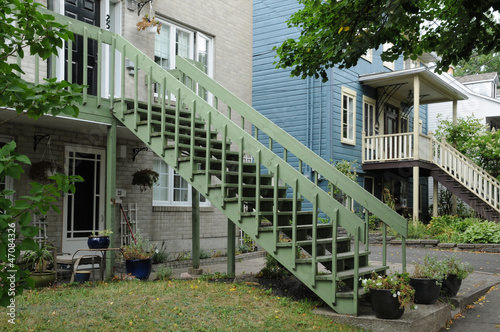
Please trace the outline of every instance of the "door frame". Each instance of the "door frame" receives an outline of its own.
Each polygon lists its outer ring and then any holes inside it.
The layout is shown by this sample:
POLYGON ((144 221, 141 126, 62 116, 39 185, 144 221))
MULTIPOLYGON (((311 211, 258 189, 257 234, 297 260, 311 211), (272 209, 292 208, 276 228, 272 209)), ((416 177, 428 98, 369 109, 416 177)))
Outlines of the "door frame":
MULTIPOLYGON (((100 0, 100 28, 104 30, 114 32, 121 35, 122 31, 121 27, 122 17, 121 2, 112 0, 100 0)), ((56 63, 56 76, 58 80, 64 80, 65 74, 65 55, 64 44, 63 47, 58 49, 58 53, 56 63)), ((100 60, 100 68, 102 73, 110 73, 110 59, 111 53, 109 45, 103 45, 102 52, 102 56, 100 60)), ((48 8, 56 13, 64 16, 65 10, 65 0, 49 0, 49 4, 48 8)), ((110 79, 109 75, 101 75, 101 95, 106 98, 110 95, 109 87, 110 79)), ((121 70, 116 70, 120 64, 120 61, 116 61, 120 59, 120 55, 115 53, 115 81, 121 81, 121 70)), ((119 85, 115 86, 114 97, 121 97, 121 90, 119 85)))
MULTIPOLYGON (((101 147, 86 146, 67 144, 64 149, 64 157, 65 173, 69 174, 69 152, 97 154, 101 155, 101 162, 99 170, 100 174, 99 192, 100 194, 98 203, 99 205, 99 230, 105 229, 106 225, 105 219, 106 217, 106 207, 105 203, 106 195, 106 149, 101 147)), ((63 213, 62 244, 62 252, 73 254, 77 249, 83 249, 87 247, 87 238, 85 237, 73 239, 68 239, 66 230, 68 222, 68 200, 69 194, 65 194, 63 202, 63 213)), ((95 202, 95 194, 92 201, 95 202)))

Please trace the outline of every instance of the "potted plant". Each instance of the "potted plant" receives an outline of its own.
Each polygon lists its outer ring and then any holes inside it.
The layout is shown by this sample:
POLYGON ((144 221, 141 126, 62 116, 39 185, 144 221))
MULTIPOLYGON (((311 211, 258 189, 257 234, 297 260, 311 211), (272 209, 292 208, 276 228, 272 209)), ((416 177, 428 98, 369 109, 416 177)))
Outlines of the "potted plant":
POLYGON ((151 271, 152 263, 151 257, 155 250, 155 245, 146 240, 143 240, 142 236, 138 235, 136 238, 136 242, 129 245, 121 248, 121 251, 125 260, 126 266, 126 272, 131 275, 139 279, 144 280, 148 279, 151 271))
POLYGON ((427 255, 423 258, 423 262, 414 265, 414 269, 410 279, 410 284, 415 290, 415 303, 424 304, 432 304, 436 302, 439 297, 442 283, 446 276, 444 272, 443 264, 434 256, 427 255))
POLYGON ((403 315, 405 307, 413 302, 415 290, 410 285, 409 273, 396 273, 385 276, 381 276, 374 272, 372 274, 370 279, 360 279, 365 290, 370 291, 371 305, 376 317, 384 319, 398 319, 403 315))
POLYGON ((110 230, 101 230, 103 231, 99 231, 99 235, 94 234, 94 232, 88 237, 88 241, 87 242, 89 249, 105 249, 109 248, 110 242, 110 236, 113 232, 110 230))
POLYGON ((159 174, 156 172, 150 169, 143 169, 135 172, 133 175, 132 185, 138 185, 140 188, 141 192, 146 190, 147 188, 151 188, 155 182, 157 182, 159 178, 159 174))
POLYGON ((462 280, 464 279, 472 273, 474 269, 470 264, 466 262, 462 262, 456 255, 452 255, 442 260, 443 267, 446 277, 443 281, 441 289, 441 294, 445 296, 452 297, 456 295, 461 286, 462 280))
POLYGON ((56 277, 56 271, 48 269, 50 265, 54 260, 53 251, 55 248, 50 244, 45 243, 41 243, 38 249, 34 250, 30 250, 26 251, 24 259, 30 266, 30 270, 31 270, 29 278, 34 279, 34 287, 38 288, 42 287, 46 287, 50 285, 54 284, 56 277))
POLYGON ((149 14, 145 14, 142 18, 143 19, 136 24, 138 31, 140 31, 147 30, 153 32, 157 32, 159 35, 162 25, 162 23, 158 21, 155 17, 149 18, 149 14))
POLYGON ((54 175, 60 168, 53 162, 45 161, 41 161, 32 164, 29 171, 29 177, 34 180, 39 181, 44 181, 48 180, 48 177, 54 175))

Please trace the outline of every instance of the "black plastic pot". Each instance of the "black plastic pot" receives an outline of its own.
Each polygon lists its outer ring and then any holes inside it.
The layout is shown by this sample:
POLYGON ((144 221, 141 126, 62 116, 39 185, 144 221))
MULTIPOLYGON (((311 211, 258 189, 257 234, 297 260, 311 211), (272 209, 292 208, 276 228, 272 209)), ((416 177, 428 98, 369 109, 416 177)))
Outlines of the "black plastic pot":
POLYGON ((446 279, 443 282, 441 289, 441 293, 443 296, 452 297, 456 296, 461 286, 462 280, 458 279, 457 275, 448 275, 446 279))
POLYGON ((370 292, 371 301, 372 309, 374 313, 377 318, 386 319, 399 319, 403 315, 404 311, 404 307, 400 309, 400 304, 398 298, 394 296, 390 289, 371 289, 370 292))
POLYGON ((420 304, 432 304, 436 302, 440 295, 441 285, 434 279, 414 278, 410 278, 410 284, 415 290, 415 295, 414 302, 420 304))

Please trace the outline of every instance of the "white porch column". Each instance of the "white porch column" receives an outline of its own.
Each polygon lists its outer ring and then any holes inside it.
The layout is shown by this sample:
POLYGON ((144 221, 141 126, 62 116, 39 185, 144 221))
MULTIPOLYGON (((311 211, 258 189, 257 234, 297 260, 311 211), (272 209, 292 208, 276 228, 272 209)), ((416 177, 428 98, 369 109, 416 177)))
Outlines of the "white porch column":
MULTIPOLYGON (((453 100, 453 101, 452 122, 453 126, 457 125, 457 105, 458 101, 457 100, 453 100)), ((452 194, 452 214, 455 215, 457 214, 457 196, 454 194, 452 194)))
POLYGON ((438 215, 438 184, 437 180, 433 179, 433 217, 437 217, 438 215))
MULTIPOLYGON (((413 129, 414 147, 413 151, 414 155, 414 160, 417 161, 419 160, 419 114, 420 84, 420 80, 418 75, 414 75, 414 110, 413 129)), ((416 165, 413 169, 413 221, 419 220, 419 167, 416 165)))

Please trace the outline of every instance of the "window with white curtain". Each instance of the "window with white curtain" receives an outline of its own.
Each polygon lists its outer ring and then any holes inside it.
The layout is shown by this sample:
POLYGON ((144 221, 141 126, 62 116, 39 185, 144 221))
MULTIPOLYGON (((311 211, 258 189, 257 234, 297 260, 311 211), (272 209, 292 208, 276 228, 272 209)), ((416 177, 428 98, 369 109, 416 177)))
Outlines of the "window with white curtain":
POLYGON ((342 100, 341 109, 341 124, 342 122, 341 142, 343 143, 355 145, 356 117, 356 93, 355 91, 345 87, 342 87, 341 102, 342 100))
MULTIPOLYGON (((153 168, 159 175, 159 179, 153 187, 153 206, 191 206, 192 198, 192 186, 184 179, 172 168, 163 161, 158 158, 154 159, 153 168)), ((200 206, 210 206, 210 203, 200 193, 200 206)))
POLYGON ((166 69, 175 69, 175 56, 177 55, 200 62, 204 65, 205 71, 209 76, 212 76, 212 61, 213 63, 212 49, 213 39, 200 32, 185 28, 167 21, 161 20, 162 24, 161 34, 155 34, 155 62, 166 69))

